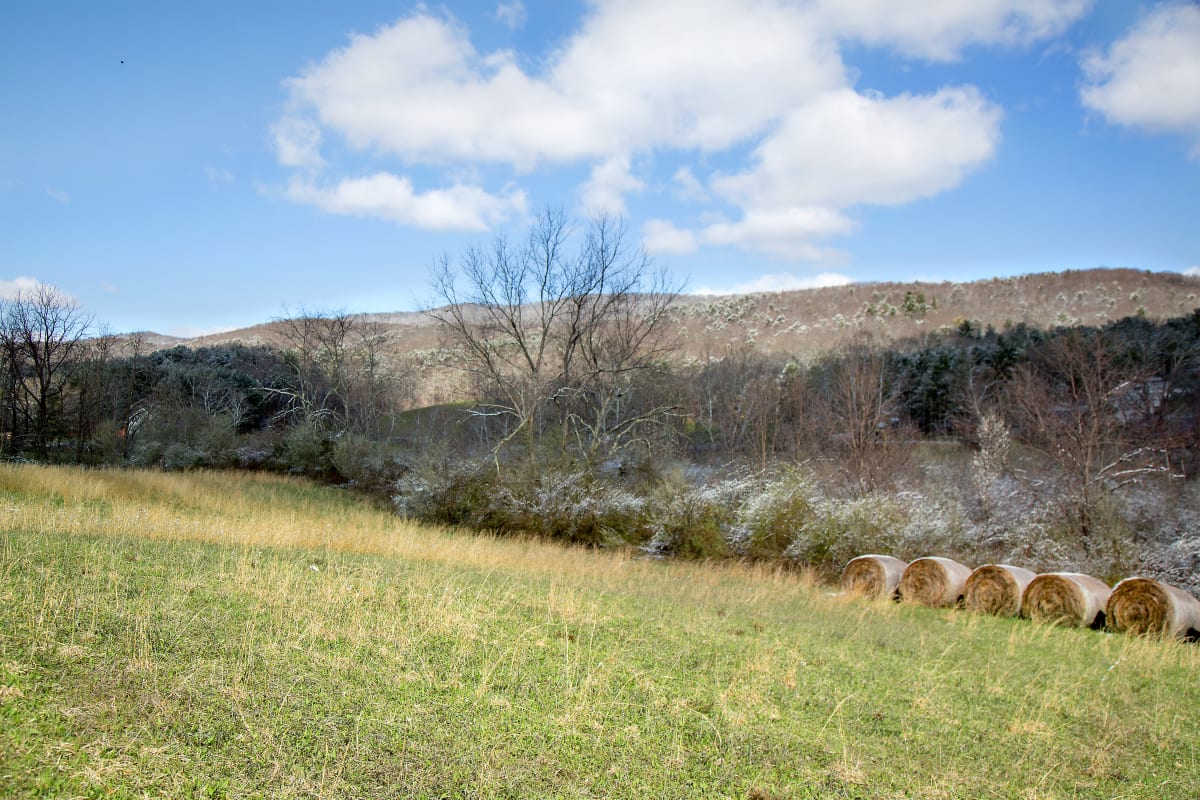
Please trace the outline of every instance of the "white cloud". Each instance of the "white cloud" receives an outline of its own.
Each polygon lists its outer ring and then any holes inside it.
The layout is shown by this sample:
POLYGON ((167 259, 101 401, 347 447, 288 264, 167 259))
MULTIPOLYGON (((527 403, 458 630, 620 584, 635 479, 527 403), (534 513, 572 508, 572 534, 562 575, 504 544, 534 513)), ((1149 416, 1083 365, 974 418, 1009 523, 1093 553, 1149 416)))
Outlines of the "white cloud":
POLYGON ((71 195, 67 192, 53 187, 47 186, 44 189, 47 195, 56 202, 63 205, 69 204, 71 201, 71 195))
MULTIPOLYGON (((1085 11, 1092 0, 932 0, 920 9, 884 0, 790 2, 786 0, 592 0, 577 28, 543 58, 521 58, 507 50, 479 52, 464 24, 424 7, 370 34, 359 34, 286 82, 289 112, 271 128, 281 165, 335 171, 319 154, 324 134, 374 158, 443 170, 441 182, 472 187, 481 203, 458 203, 467 209, 503 198, 481 178, 457 179, 464 169, 495 177, 498 167, 512 171, 498 180, 519 179, 532 170, 591 164, 590 176, 577 188, 584 208, 621 214, 629 192, 660 191, 694 204, 720 200, 735 207, 736 222, 647 225, 645 241, 663 252, 684 252, 704 244, 729 244, 795 258, 821 258, 827 253, 820 239, 849 231, 847 210, 861 204, 897 204, 947 191, 993 156, 999 139, 1000 109, 970 85, 890 98, 856 91, 839 49, 849 39, 930 59, 953 59, 969 44, 1019 45, 1059 33, 1085 11), (659 160, 675 160, 672 180, 648 180, 659 160), (723 171, 702 181, 692 170, 714 163, 723 171)), ((331 189, 315 192, 312 173, 301 182, 304 197, 326 197, 320 205, 416 224, 444 218, 415 205, 444 199, 440 190, 419 193, 406 181, 385 191, 360 192, 357 202, 329 200, 331 189)), ((516 20, 520 2, 498 3, 497 20, 516 20)), ((481 225, 506 216, 497 211, 462 215, 481 225)), ((327 182, 359 189, 358 180, 329 178, 327 182)))
POLYGON ((701 233, 701 238, 707 243, 721 245, 734 245, 742 248, 761 251, 792 260, 819 260, 831 257, 831 251, 815 243, 821 239, 849 232, 854 226, 853 221, 837 210, 818 206, 772 209, 748 209, 740 220, 732 223, 725 222, 708 225, 701 233))
POLYGON ((833 41, 822 38, 812 19, 801 8, 774 0, 711 0, 702 4, 686 0, 660 0, 651 4, 634 0, 599 2, 548 73, 547 81, 582 109, 602 134, 600 146, 646 149, 658 146, 715 152, 757 135, 786 109, 818 93, 844 85, 848 76, 833 41))
POLYGON ((1200 265, 1196 265, 1188 268, 1183 271, 1184 275, 1192 277, 1200 277, 1200 265))
POLYGON ((790 273, 771 273, 762 275, 752 280, 736 284, 727 288, 719 289, 703 288, 696 290, 694 294, 707 295, 718 295, 764 293, 841 286, 854 283, 850 277, 840 273, 830 272, 823 272, 818 274, 800 276, 790 273))
POLYGON ((592 170, 590 179, 581 187, 582 205, 586 214, 607 214, 615 216, 625 215, 626 210, 624 197, 626 193, 643 191, 645 183, 631 174, 629 156, 615 156, 596 165, 592 170))
POLYGON ((687 166, 678 168, 673 176, 674 192, 678 199, 688 202, 706 202, 711 198, 700 182, 687 166))
POLYGON ((827 237, 847 233, 853 226, 842 210, 860 204, 900 204, 949 190, 991 157, 999 139, 1000 110, 970 87, 943 89, 930 96, 903 95, 892 99, 860 94, 849 89, 828 93, 788 114, 780 126, 754 151, 754 166, 741 174, 715 177, 714 191, 745 209, 740 223, 713 225, 705 231, 706 241, 728 243, 793 259, 823 259, 828 253, 815 242, 827 237))
POLYGON ((320 128, 309 120, 295 117, 284 117, 272 124, 271 130, 277 158, 280 164, 290 167, 315 168, 322 166, 324 162, 319 152, 322 136, 320 128))
POLYGON ((964 48, 973 44, 1019 46, 1058 35, 1087 13, 1094 0, 924 0, 918 5, 887 0, 819 0, 815 12, 832 33, 869 44, 890 47, 905 55, 937 61, 957 60, 964 48))
POLYGON ((1081 64, 1089 84, 1080 91, 1084 105, 1099 112, 1112 122, 1157 131, 1182 133, 1194 141, 1193 157, 1200 157, 1200 5, 1176 3, 1159 7, 1139 22, 1104 54, 1092 53, 1081 64))
POLYGON ((16 298, 19 294, 32 292, 43 286, 42 282, 34 278, 22 276, 9 280, 0 279, 0 299, 10 300, 16 298))
POLYGON ((713 187, 727 198, 754 208, 817 204, 840 208, 860 203, 897 204, 939 193, 957 185, 966 173, 990 159, 999 140, 1000 109, 983 98, 977 90, 969 87, 940 90, 932 96, 903 95, 892 99, 860 94, 848 89, 824 95, 788 114, 780 127, 755 150, 753 169, 738 175, 718 177, 713 187))
POLYGON ((678 228, 669 221, 658 219, 649 219, 643 227, 643 247, 647 253, 653 255, 684 254, 694 252, 699 248, 696 236, 692 231, 678 228))
POLYGON ((494 14, 499 21, 511 30, 516 30, 522 28, 525 22, 527 14, 525 6, 522 0, 514 0, 511 2, 501 2, 497 4, 494 14))
POLYGON ((508 164, 525 171, 540 163, 602 158, 656 146, 723 148, 755 134, 787 107, 817 92, 845 84, 845 71, 832 44, 821 41, 807 16, 781 3, 720 0, 699 5, 686 0, 645 3, 615 0, 596 4, 578 32, 557 52, 542 75, 527 75, 511 52, 477 53, 465 28, 421 11, 369 36, 359 35, 287 84, 297 107, 310 107, 322 124, 339 132, 356 147, 381 149, 412 161, 443 163, 461 159, 508 164))
POLYGON ((344 179, 331 187, 321 187, 305 179, 294 178, 287 188, 287 196, 294 201, 314 205, 329 213, 380 218, 403 224, 438 230, 484 230, 526 210, 525 193, 514 189, 502 196, 493 195, 476 186, 459 185, 417 193, 408 178, 387 173, 377 173, 366 177, 344 179))
POLYGON ((441 164, 459 161, 511 163, 527 171, 542 159, 567 160, 608 154, 586 118, 555 89, 522 73, 512 53, 500 52, 483 57, 474 50, 463 27, 419 12, 371 35, 355 35, 346 47, 333 51, 323 61, 287 82, 295 103, 310 108, 323 125, 340 133, 353 147, 395 154, 406 161, 441 164))

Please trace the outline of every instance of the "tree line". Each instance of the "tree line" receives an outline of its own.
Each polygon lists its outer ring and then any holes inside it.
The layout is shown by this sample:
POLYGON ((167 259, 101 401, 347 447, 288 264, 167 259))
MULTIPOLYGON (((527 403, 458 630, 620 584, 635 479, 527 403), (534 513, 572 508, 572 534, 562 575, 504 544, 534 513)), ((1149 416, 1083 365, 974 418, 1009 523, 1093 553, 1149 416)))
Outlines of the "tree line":
MULTIPOLYGON (((283 342, 274 346, 224 345, 153 350, 142 337, 102 333, 71 299, 47 286, 23 293, 0 306, 0 456, 96 464, 275 469, 360 486, 430 519, 497 528, 537 525, 534 513, 507 522, 494 508, 497 496, 537 509, 543 492, 567 475, 580 492, 602 484, 647 498, 673 469, 699 476, 733 468, 768 470, 784 465, 811 464, 832 494, 849 498, 902 490, 937 444, 957 447, 977 489, 972 513, 987 516, 993 488, 1002 478, 1047 486, 1065 524, 1085 543, 1097 538, 1107 500, 1124 487, 1148 480, 1192 479, 1200 466, 1200 311, 1160 323, 1136 316, 1100 327, 1038 329, 1018 324, 999 330, 970 321, 911 340, 883 343, 865 331, 850 345, 814 358, 791 358, 743 344, 684 363, 674 305, 681 287, 630 242, 620 221, 597 219, 579 229, 560 212, 549 211, 518 241, 503 239, 439 262, 431 279, 436 305, 429 310, 469 394, 459 404, 414 408, 415 365, 388 349, 384 330, 358 314, 306 312, 277 321, 283 342)), ((611 520, 571 539, 600 542, 625 523, 611 520)))

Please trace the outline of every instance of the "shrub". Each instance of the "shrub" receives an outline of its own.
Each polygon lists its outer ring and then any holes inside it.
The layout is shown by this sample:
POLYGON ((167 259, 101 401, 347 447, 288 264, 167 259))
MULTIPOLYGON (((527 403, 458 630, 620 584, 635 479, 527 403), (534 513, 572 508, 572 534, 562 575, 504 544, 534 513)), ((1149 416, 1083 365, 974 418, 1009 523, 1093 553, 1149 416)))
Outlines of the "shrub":
POLYGON ((645 549, 656 554, 692 559, 713 559, 735 554, 738 549, 735 530, 736 511, 762 484, 757 478, 738 477, 712 481, 701 485, 693 485, 685 475, 675 474, 662 482, 653 498, 657 531, 645 549))
POLYGON ((488 466, 465 462, 422 477, 415 476, 406 478, 396 484, 393 505, 404 514, 437 523, 506 532, 507 528, 502 518, 492 512, 492 504, 502 499, 498 497, 495 474, 488 466))
POLYGON ((327 477, 333 469, 333 443, 325 431, 318 424, 308 421, 302 421, 288 428, 279 442, 276 455, 277 460, 285 470, 321 477, 327 477))
POLYGON ((906 522, 908 509, 896 496, 878 492, 848 500, 825 497, 815 498, 811 505, 812 514, 799 528, 784 554, 790 558, 826 573, 837 571, 853 557, 871 552, 892 553, 898 552, 906 522))
POLYGON ((583 472, 548 471, 534 478, 517 473, 497 475, 493 465, 480 463, 431 474, 412 473, 395 482, 392 501, 399 513, 445 524, 458 525, 501 533, 525 533, 568 543, 596 546, 644 543, 651 535, 645 499, 619 486, 601 481, 583 472))
POLYGON ((330 458, 331 465, 338 475, 356 488, 378 494, 384 494, 391 490, 399 479, 411 469, 410 462, 398 454, 393 447, 358 434, 345 433, 334 439, 330 458))
POLYGON ((731 515, 728 510, 704 500, 699 493, 687 493, 680 496, 679 501, 672 505, 659 524, 656 534, 646 549, 657 554, 695 560, 715 559, 728 556, 731 552, 726 530, 731 515))
POLYGON ((143 466, 157 466, 170 470, 181 470, 202 467, 231 467, 236 461, 235 451, 237 440, 235 420, 228 414, 208 415, 197 409, 183 409, 172 415, 165 413, 159 417, 153 417, 142 431, 130 455, 132 464, 143 466))
POLYGON ((814 501, 819 495, 811 480, 792 471, 774 480, 765 482, 759 491, 751 493, 738 510, 734 537, 740 553, 756 559, 781 558, 792 544, 798 532, 811 522, 814 514, 814 501))

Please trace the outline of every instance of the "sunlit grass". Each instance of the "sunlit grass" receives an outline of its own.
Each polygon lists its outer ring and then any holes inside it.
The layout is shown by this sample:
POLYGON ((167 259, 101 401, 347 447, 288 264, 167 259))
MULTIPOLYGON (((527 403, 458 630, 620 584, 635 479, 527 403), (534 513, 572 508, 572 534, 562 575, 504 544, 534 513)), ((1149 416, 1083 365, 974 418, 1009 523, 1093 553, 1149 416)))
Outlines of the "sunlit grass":
POLYGON ((489 566, 593 572, 628 566, 628 553, 574 553, 540 542, 514 539, 498 542, 486 536, 465 536, 406 521, 353 495, 304 480, 254 473, 213 472, 184 475, 148 471, 106 470, 0 465, 0 508, 4 528, 69 534, 87 533, 175 540, 193 540, 234 545, 322 549, 489 566))
POLYGON ((336 490, 268 476, 225 474, 174 475, 0 466, 0 797, 142 797, 1192 797, 1200 779, 1200 664, 1197 647, 889 604, 844 601, 800 575, 763 568, 658 563, 540 543, 469 536, 415 526, 336 490))

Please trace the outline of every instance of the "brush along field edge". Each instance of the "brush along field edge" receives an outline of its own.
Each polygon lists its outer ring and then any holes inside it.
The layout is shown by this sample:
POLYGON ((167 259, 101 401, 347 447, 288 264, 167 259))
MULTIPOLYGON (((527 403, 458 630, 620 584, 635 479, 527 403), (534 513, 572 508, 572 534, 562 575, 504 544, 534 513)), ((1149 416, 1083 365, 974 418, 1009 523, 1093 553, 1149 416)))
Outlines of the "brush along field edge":
POLYGON ((1027 587, 1022 599, 1022 616, 1041 622, 1060 623, 1083 627, 1097 627, 1103 623, 1103 616, 1111 591, 1110 587, 1101 580, 1085 574, 1060 572, 1037 575, 1027 587))
POLYGON ((1161 635, 1165 637, 1185 637, 1200 632, 1200 601, 1182 589, 1148 578, 1132 577, 1123 580, 1114 587, 1106 605, 1107 625, 1114 630, 1137 634, 1161 635))
POLYGON ((841 575, 839 583, 840 589, 848 594, 874 599, 889 598, 893 597, 908 563, 894 557, 885 555, 863 555, 855 558, 848 562, 841 575))
POLYGON ((999 616, 1016 616, 1020 613, 1022 596, 1029 583, 1036 577, 1035 573, 1027 569, 1005 564, 990 564, 978 568, 971 573, 964 586, 964 606, 968 610, 992 614, 999 616))
POLYGON ((966 581, 972 572, 971 568, 948 558, 932 556, 915 560, 905 569, 898 586, 898 593, 901 600, 912 602, 934 607, 945 607, 955 605, 962 596, 966 581))

